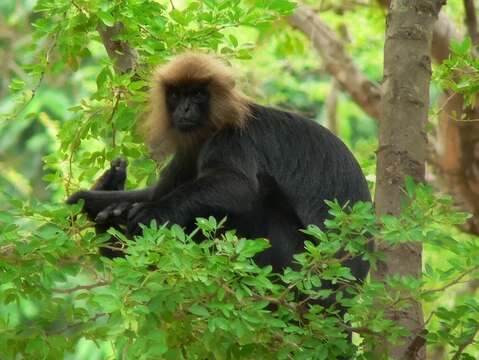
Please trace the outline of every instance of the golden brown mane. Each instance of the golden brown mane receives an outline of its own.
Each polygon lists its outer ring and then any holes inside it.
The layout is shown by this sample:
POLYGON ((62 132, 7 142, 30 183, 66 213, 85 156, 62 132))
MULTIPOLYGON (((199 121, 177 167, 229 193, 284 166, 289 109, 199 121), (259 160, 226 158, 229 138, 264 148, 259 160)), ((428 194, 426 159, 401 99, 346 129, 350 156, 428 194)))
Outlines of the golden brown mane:
POLYGON ((155 157, 162 158, 165 154, 175 151, 178 147, 189 146, 209 136, 214 132, 227 126, 243 128, 248 117, 248 101, 235 87, 235 79, 232 69, 213 56, 199 53, 190 52, 179 55, 158 69, 155 73, 150 93, 150 109, 145 126, 147 141, 155 157), (201 129, 190 134, 183 134, 178 132, 170 126, 169 116, 166 110, 166 101, 165 90, 167 86, 174 86, 207 82, 210 95, 210 116, 209 127, 201 129))

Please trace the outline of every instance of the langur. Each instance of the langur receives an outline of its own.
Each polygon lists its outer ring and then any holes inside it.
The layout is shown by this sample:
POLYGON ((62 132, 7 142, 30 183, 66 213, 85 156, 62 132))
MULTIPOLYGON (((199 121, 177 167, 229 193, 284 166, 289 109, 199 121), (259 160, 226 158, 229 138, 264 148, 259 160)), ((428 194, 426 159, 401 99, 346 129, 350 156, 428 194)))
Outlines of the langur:
MULTIPOLYGON (((111 219, 123 215, 128 235, 132 236, 141 234, 140 224, 149 225, 153 219, 158 224, 177 224, 188 229, 194 229, 196 218, 212 216, 219 218, 227 217, 226 228, 234 228, 239 236, 249 238, 265 237, 270 241, 271 247, 256 256, 255 261, 260 265, 271 265, 276 272, 292 264, 293 255, 304 250, 304 235, 299 231, 312 224, 324 229, 324 222, 328 217, 328 207, 324 200, 338 200, 340 204, 353 205, 356 201, 371 201, 366 180, 356 160, 340 139, 318 123, 293 113, 260 105, 247 98, 237 89, 234 71, 214 56, 197 53, 184 53, 158 69, 153 78, 150 94, 149 114, 146 119, 146 140, 153 154, 160 158, 168 154, 173 156, 163 171, 157 184, 149 188, 134 191, 110 190, 79 191, 68 199, 68 203, 75 203, 83 198, 85 211, 99 224, 108 224, 111 219)), ((363 281, 369 269, 369 264, 358 256, 345 262, 358 281, 363 281)))

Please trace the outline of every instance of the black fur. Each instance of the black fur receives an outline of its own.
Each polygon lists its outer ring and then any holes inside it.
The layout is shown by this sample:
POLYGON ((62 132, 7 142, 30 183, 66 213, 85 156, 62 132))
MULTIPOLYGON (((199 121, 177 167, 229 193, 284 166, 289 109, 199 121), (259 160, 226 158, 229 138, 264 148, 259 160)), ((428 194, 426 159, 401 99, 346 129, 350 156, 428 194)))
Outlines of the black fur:
MULTIPOLYGON (((163 173, 159 183, 153 188, 132 192, 102 191, 85 191, 75 194, 68 202, 73 203, 82 198, 90 209, 94 207, 98 212, 115 202, 137 203, 129 210, 127 225, 129 234, 138 234, 140 230, 139 224, 149 224, 153 218, 160 224, 168 221, 191 229, 197 217, 215 216, 219 218, 227 216, 227 226, 236 229, 239 235, 249 238, 266 237, 271 241, 271 248, 258 255, 256 261, 261 265, 271 264, 276 272, 291 264, 293 254, 303 250, 304 236, 298 231, 312 223, 324 229, 324 221, 328 216, 328 208, 324 200, 337 200, 342 204, 360 201, 370 201, 370 195, 366 181, 359 166, 351 153, 343 143, 327 129, 312 121, 292 113, 258 105, 252 103, 250 118, 245 129, 225 128, 195 148, 177 152, 163 173)), ((369 265, 358 257, 347 263, 358 280, 363 280, 369 270, 369 265)))

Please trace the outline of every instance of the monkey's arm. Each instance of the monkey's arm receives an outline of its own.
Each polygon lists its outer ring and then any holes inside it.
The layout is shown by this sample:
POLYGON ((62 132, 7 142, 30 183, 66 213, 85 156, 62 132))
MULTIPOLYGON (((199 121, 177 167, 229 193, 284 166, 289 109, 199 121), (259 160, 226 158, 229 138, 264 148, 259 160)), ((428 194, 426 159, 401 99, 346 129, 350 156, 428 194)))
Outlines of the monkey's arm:
POLYGON ((124 190, 125 183, 127 174, 127 168, 128 162, 124 159, 118 158, 110 162, 110 168, 102 174, 102 175, 95 183, 90 190, 124 190))
POLYGON ((228 214, 244 212, 251 208, 258 194, 259 187, 256 176, 256 165, 252 159, 241 158, 234 161, 210 161, 201 168, 197 178, 193 181, 181 185, 160 199, 135 205, 128 214, 128 233, 134 235, 140 232, 139 224, 148 225, 154 218, 159 225, 167 221, 184 226, 192 223, 196 217, 204 217, 214 214, 228 214))
POLYGON ((80 200, 84 200, 84 210, 94 219, 97 214, 112 204, 121 203, 132 203, 146 201, 151 201, 154 189, 153 187, 145 189, 130 191, 119 191, 97 190, 85 190, 79 191, 68 198, 67 204, 73 204, 79 202, 80 200))
POLYGON ((126 191, 122 191, 123 187, 117 191, 102 185, 113 178, 111 173, 114 168, 114 164, 112 162, 112 168, 103 175, 96 183, 102 186, 94 186, 92 190, 83 190, 76 193, 69 197, 66 203, 71 204, 77 203, 80 200, 84 200, 84 210, 89 216, 93 220, 99 223, 121 223, 120 219, 124 217, 124 212, 128 210, 133 203, 150 201, 154 198, 159 198, 170 191, 189 176, 193 176, 190 169, 190 162, 182 159, 178 156, 175 156, 162 172, 161 180, 155 186, 140 190, 126 191))

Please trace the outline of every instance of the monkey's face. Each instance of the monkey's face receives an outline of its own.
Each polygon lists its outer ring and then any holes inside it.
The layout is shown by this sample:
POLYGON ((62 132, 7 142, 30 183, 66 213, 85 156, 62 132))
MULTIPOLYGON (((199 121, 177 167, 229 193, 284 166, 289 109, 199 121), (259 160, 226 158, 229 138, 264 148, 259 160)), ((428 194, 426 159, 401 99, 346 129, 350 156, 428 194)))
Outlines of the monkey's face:
POLYGON ((171 124, 173 127, 182 132, 191 132, 205 125, 208 120, 209 112, 209 105, 210 95, 206 84, 191 84, 193 85, 175 86, 168 86, 166 89, 166 101, 171 124))

